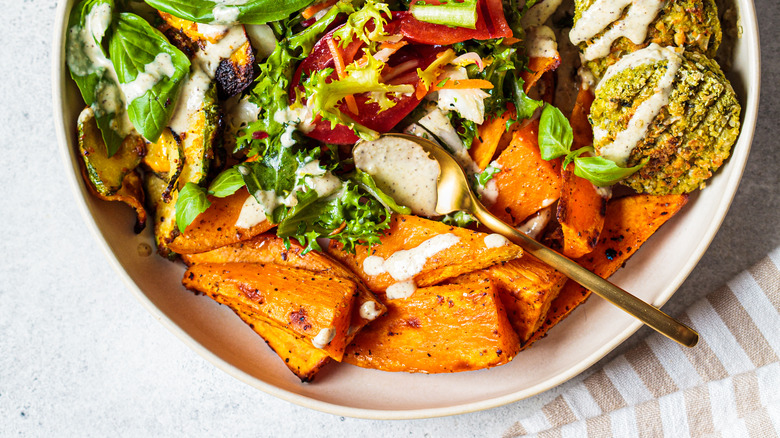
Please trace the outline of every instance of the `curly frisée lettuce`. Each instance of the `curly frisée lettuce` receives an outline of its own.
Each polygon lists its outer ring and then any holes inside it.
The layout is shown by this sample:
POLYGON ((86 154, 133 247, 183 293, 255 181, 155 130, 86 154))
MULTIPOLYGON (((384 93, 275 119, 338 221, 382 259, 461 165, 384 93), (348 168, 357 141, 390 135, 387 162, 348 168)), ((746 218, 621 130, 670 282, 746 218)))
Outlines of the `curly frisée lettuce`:
POLYGON ((324 119, 330 121, 332 125, 341 124, 348 126, 361 138, 368 140, 377 138, 378 133, 355 122, 339 110, 338 106, 347 96, 364 93, 370 93, 368 103, 378 103, 380 112, 388 110, 397 104, 390 96, 406 93, 412 93, 416 89, 411 85, 389 85, 381 82, 381 73, 385 64, 372 56, 366 56, 364 65, 353 63, 346 67, 347 76, 340 80, 328 80, 333 73, 333 69, 325 69, 313 74, 303 83, 308 106, 314 114, 319 114, 324 119))

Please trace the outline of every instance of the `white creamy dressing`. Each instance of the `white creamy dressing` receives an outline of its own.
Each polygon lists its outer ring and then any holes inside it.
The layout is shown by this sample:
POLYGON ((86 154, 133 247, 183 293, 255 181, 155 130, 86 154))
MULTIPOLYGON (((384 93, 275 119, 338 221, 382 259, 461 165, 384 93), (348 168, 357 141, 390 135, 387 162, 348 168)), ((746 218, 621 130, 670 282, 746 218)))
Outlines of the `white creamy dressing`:
POLYGON ((561 4, 563 0, 540 0, 530 8, 523 16, 521 20, 521 24, 524 29, 526 29, 544 24, 548 20, 561 4))
POLYGON ((329 327, 320 330, 316 336, 312 339, 312 343, 316 348, 323 349, 334 339, 336 332, 334 328, 329 327))
MULTIPOLYGON (((443 110, 447 111, 452 110, 457 112, 464 118, 479 124, 483 124, 485 111, 484 100, 491 95, 479 88, 469 88, 467 89, 443 89, 438 91, 437 105, 443 110)), ((455 81, 468 79, 468 74, 464 67, 450 67, 446 68, 440 77, 455 81)))
POLYGON ((283 147, 291 147, 296 143, 292 136, 295 131, 299 130, 305 133, 311 132, 314 128, 313 119, 313 114, 311 108, 307 106, 296 105, 295 107, 289 107, 283 110, 278 110, 274 115, 274 120, 278 123, 285 125, 285 131, 279 139, 283 147))
POLYGON ((210 39, 217 40, 221 39, 229 30, 231 26, 209 24, 199 23, 195 23, 196 28, 198 33, 199 33, 210 39))
POLYGON ((386 297, 388 300, 403 299, 410 297, 417 289, 417 287, 413 280, 406 280, 408 281, 399 282, 392 285, 387 288, 386 293, 386 297))
POLYGON ((388 258, 384 259, 378 256, 370 256, 365 259, 363 263, 363 270, 369 275, 378 275, 386 272, 397 281, 408 281, 421 272, 428 259, 441 252, 455 245, 460 241, 459 237, 451 233, 437 235, 423 242, 417 247, 410 249, 397 251, 388 258))
POLYGON ((581 16, 570 33, 570 39, 575 45, 590 40, 609 27, 610 28, 586 47, 582 54, 584 60, 589 61, 603 57, 609 54, 613 42, 623 36, 636 44, 642 44, 646 39, 649 26, 664 6, 667 0, 596 0, 589 8, 582 12, 581 16), (620 19, 624 9, 629 6, 628 12, 624 18, 620 19))
POLYGON ((74 26, 68 29, 66 57, 67 63, 72 72, 78 76, 103 73, 96 92, 96 100, 92 105, 95 116, 101 117, 106 114, 114 113, 114 119, 110 121, 111 128, 122 136, 130 134, 134 128, 125 109, 125 99, 119 84, 118 77, 112 63, 105 55, 100 43, 110 25, 112 17, 111 5, 104 3, 93 7, 85 18, 84 27, 74 26))
POLYGON ((231 25, 236 23, 240 14, 240 9, 236 6, 246 4, 248 0, 213 0, 216 4, 212 10, 214 18, 212 24, 218 24, 231 25))
POLYGON ((267 58, 275 49, 277 41, 272 29, 267 24, 257 25, 250 25, 252 24, 244 26, 252 46, 257 52, 257 59, 259 60, 267 58))
POLYGON ((353 151, 355 166, 359 169, 371 175, 379 188, 390 196, 399 204, 409 207, 414 214, 424 216, 435 216, 437 200, 437 181, 441 170, 437 161, 429 156, 417 143, 401 138, 387 136, 377 140, 360 142, 356 146, 353 151))
POLYGON ((366 301, 360 306, 359 310, 359 314, 361 318, 369 321, 373 321, 378 317, 380 313, 374 301, 366 301))
POLYGON ((191 116, 201 109, 205 96, 211 85, 220 62, 229 57, 244 44, 248 41, 242 26, 234 26, 216 43, 206 42, 203 48, 198 51, 191 61, 191 71, 188 79, 184 84, 169 126, 176 134, 182 134, 188 130, 191 116))
POLYGON ((499 234, 490 234, 484 237, 484 241, 486 248, 496 248, 508 245, 510 243, 508 239, 504 236, 499 234))
MULTIPOLYGON (((668 103, 677 72, 682 62, 682 57, 677 50, 652 43, 648 47, 625 56, 615 64, 609 67, 596 90, 618 73, 626 69, 636 68, 643 65, 667 62, 665 71, 654 89, 654 93, 637 107, 625 130, 618 132, 613 141, 600 147, 598 151, 599 155, 615 162, 622 166, 626 164, 633 149, 645 136, 649 127, 653 120, 668 103)), ((608 133, 604 128, 594 127, 594 144, 604 140, 608 133)))
POLYGON ((317 192, 318 197, 326 197, 335 193, 342 188, 343 182, 329 171, 322 169, 319 160, 313 160, 296 170, 296 184, 293 192, 303 189, 307 187, 317 192))
POLYGON ((133 81, 120 85, 128 104, 141 97, 149 91, 166 77, 171 78, 176 72, 170 53, 159 53, 153 61, 145 65, 143 71, 139 73, 133 81))
POLYGON ((528 56, 535 58, 554 58, 558 57, 558 46, 555 34, 552 29, 543 25, 532 27, 527 29, 526 40, 527 47, 526 47, 528 56))
POLYGON ((547 207, 542 209, 517 228, 517 230, 525 234, 534 239, 538 238, 549 222, 553 214, 552 208, 547 207))
POLYGON ((229 132, 236 133, 258 119, 260 112, 260 108, 255 104, 250 101, 248 96, 241 97, 235 96, 226 102, 227 128, 229 132))
POLYGON ((254 196, 249 195, 242 206, 240 213, 235 225, 237 228, 248 229, 265 221, 267 217, 264 208, 264 206, 257 202, 254 196))

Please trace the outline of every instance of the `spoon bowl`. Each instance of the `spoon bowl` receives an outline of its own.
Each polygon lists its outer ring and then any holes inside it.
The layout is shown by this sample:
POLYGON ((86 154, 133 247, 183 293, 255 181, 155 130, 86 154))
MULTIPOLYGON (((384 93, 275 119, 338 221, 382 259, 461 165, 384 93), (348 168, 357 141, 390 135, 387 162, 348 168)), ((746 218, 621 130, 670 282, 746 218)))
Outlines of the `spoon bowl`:
POLYGON ((392 133, 382 135, 388 137, 395 137, 416 143, 432 158, 438 162, 440 169, 437 185, 437 196, 436 213, 443 215, 458 211, 464 211, 470 213, 489 229, 504 236, 527 252, 631 315, 665 336, 687 347, 694 347, 698 341, 698 333, 649 304, 586 269, 570 259, 545 246, 497 218, 485 208, 471 189, 468 179, 463 169, 453 156, 433 141, 412 135, 392 133))

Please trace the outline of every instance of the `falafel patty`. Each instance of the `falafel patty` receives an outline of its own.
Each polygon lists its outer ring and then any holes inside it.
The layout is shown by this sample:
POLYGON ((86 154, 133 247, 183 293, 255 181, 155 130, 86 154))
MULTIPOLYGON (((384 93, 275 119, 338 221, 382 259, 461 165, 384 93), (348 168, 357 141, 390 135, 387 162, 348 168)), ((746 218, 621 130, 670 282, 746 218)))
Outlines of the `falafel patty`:
POLYGON ((713 59, 721 42, 722 33, 715 0, 575 0, 574 27, 570 35, 571 41, 580 48, 585 66, 591 70, 596 77, 601 78, 609 66, 614 64, 623 56, 641 49, 653 43, 663 46, 672 46, 681 47, 688 51, 702 53, 713 59))
POLYGON ((706 181, 726 160, 739 133, 741 108, 733 89, 717 64, 703 55, 651 44, 646 48, 628 55, 608 69, 595 91, 595 99, 591 108, 590 121, 594 128, 594 148, 597 154, 625 166, 644 165, 639 171, 621 182, 641 193, 659 194, 686 193, 704 187, 706 181))

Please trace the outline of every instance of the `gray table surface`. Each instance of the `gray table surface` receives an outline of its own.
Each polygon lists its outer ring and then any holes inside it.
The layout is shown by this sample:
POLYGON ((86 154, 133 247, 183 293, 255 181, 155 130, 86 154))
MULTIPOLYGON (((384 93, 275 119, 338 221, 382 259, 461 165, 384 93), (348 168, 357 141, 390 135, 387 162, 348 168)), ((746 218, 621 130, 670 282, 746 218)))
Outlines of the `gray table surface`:
MULTIPOLYGON (((5 247, 0 256, 0 436, 201 436, 369 436, 502 436, 517 419, 535 411, 565 388, 560 387, 523 401, 490 410, 447 418, 389 422, 345 418, 309 410, 269 396, 230 377, 193 352, 155 321, 136 301, 115 274, 83 222, 66 179, 54 133, 50 81, 50 47, 56 6, 53 0, 0 0, 4 25, 0 47, 0 163, 0 186, 6 194, 0 204, 0 237, 5 247)), ((780 55, 780 4, 775 0, 756 0, 761 34, 763 68, 760 116, 744 178, 722 227, 702 261, 663 310, 675 315, 706 293, 712 291, 780 245, 780 154, 776 146, 780 137, 780 55)), ((602 363, 649 334, 644 328, 609 356, 602 363)))

